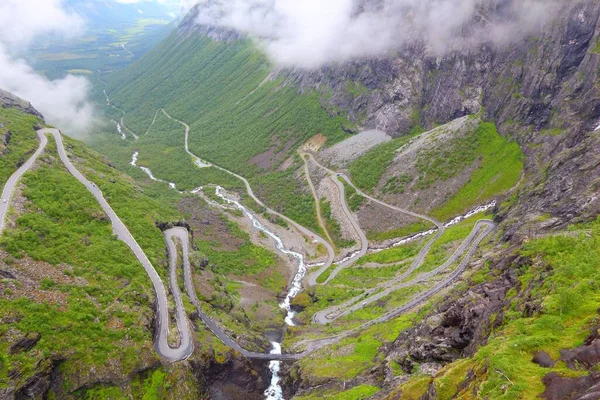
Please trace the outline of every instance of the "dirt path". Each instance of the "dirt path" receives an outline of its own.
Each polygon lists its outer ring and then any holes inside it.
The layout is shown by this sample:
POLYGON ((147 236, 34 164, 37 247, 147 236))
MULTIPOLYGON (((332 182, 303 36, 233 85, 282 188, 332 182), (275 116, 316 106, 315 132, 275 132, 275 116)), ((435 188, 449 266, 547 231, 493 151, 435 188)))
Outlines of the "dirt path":
POLYGON ((306 158, 300 154, 304 162, 304 170, 307 181, 311 190, 316 207, 318 221, 321 227, 325 233, 330 244, 334 245, 334 242, 327 228, 326 224, 322 215, 320 200, 310 174, 310 170, 307 158, 306 158))

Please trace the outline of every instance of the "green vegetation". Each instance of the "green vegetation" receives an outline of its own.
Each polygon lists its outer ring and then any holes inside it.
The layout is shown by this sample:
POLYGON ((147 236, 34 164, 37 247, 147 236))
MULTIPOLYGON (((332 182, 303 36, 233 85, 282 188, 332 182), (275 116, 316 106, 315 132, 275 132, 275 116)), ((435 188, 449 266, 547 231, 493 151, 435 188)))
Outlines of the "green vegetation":
POLYGON ((296 177, 296 172, 299 167, 299 163, 295 162, 293 166, 283 171, 278 171, 265 175, 257 176, 249 180, 256 195, 266 204, 271 208, 281 213, 291 219, 315 232, 321 232, 321 228, 318 223, 316 216, 316 204, 310 192, 304 191, 303 182, 298 181, 296 177))
POLYGON ((481 217, 481 215, 475 215, 468 219, 461 221, 461 222, 446 229, 441 237, 433 243, 431 249, 425 258, 422 265, 415 271, 409 279, 413 278, 418 274, 433 270, 447 261, 457 248, 471 232, 475 224, 481 217))
MULTIPOLYGON (((165 249, 164 240, 161 232, 154 223, 181 220, 180 214, 172 204, 178 199, 179 194, 165 186, 155 189, 142 192, 132 180, 124 178, 122 174, 114 168, 99 154, 76 141, 68 138, 63 138, 68 152, 72 153, 75 165, 86 178, 96 183, 113 209, 125 224, 152 262, 163 261, 165 257, 165 249)), ((159 274, 163 273, 164 269, 158 269, 159 274)))
POLYGON ((357 261, 357 265, 363 265, 368 263, 387 264, 406 260, 417 255, 423 242, 421 239, 413 242, 381 251, 377 253, 368 254, 357 261))
POLYGON ((273 253, 261 247, 253 245, 250 241, 250 236, 239 228, 235 223, 227 221, 227 227, 234 237, 242 240, 242 244, 235 249, 228 251, 220 250, 221 243, 217 242, 212 243, 204 242, 196 242, 200 253, 208 258, 214 266, 215 272, 224 275, 253 275, 270 268, 276 265, 276 258, 273 253))
MULTIPOLYGON (((31 265, 41 276, 33 287, 11 279, 3 279, 0 294, 0 315, 10 317, 4 320, 0 329, 0 388, 10 385, 21 385, 55 357, 66 357, 60 368, 64 375, 65 389, 70 390, 80 382, 75 377, 92 368, 101 369, 109 363, 116 372, 133 379, 127 388, 100 385, 76 392, 85 398, 120 398, 134 392, 136 398, 162 398, 173 381, 171 372, 156 370, 148 374, 134 375, 140 365, 140 357, 150 364, 156 356, 152 346, 153 337, 148 326, 153 314, 151 306, 154 294, 147 276, 127 246, 113 235, 111 225, 93 197, 64 167, 57 154, 54 141, 50 138, 46 151, 41 157, 35 169, 24 176, 22 195, 25 199, 24 210, 16 216, 16 228, 7 230, 0 240, 0 247, 10 255, 0 261, 1 270, 31 265), (41 339, 33 350, 13 353, 9 350, 15 339, 30 334, 41 334, 41 339), (17 378, 9 377, 9 371, 19 371, 17 378)), ((119 172, 99 155, 72 139, 64 138, 66 150, 78 169, 101 188, 107 200, 129 228, 164 279, 166 274, 163 235, 154 223, 184 219, 174 205, 183 200, 182 196, 164 185, 152 184, 141 188, 119 172)), ((248 236, 236 224, 226 221, 227 231, 241 244, 232 251, 221 249, 218 240, 195 240, 201 251, 194 257, 210 256, 211 266, 220 274, 230 271, 255 274, 256 281, 268 289, 278 293, 287 282, 281 272, 272 268, 279 261, 271 252, 250 244, 248 236)), ((264 318, 259 324, 252 323, 253 313, 246 313, 239 305, 239 284, 219 275, 207 311, 219 317, 227 327, 242 333, 254 343, 260 343, 261 330, 273 321, 264 318)), ((229 351, 201 327, 198 334, 207 345, 198 351, 210 354, 217 352, 216 358, 225 360, 222 354, 229 351)), ((274 311, 279 309, 275 299, 268 304, 274 311)), ((282 318, 276 313, 270 314, 280 322, 282 318)), ((265 309, 267 300, 259 305, 265 309)), ((15 145, 20 137, 15 135, 15 145)))
POLYGON ((397 150, 407 143, 415 135, 403 136, 382 144, 369 151, 352 163, 349 167, 349 171, 353 182, 357 187, 366 192, 372 191, 379 183, 385 172, 393 160, 397 150))
POLYGON ((322 378, 346 380, 350 380, 371 369, 376 363, 381 361, 381 355, 378 351, 382 344, 389 343, 397 338, 398 334, 418 320, 420 313, 412 313, 397 318, 385 323, 379 324, 362 331, 354 337, 347 338, 329 347, 323 349, 299 361, 302 367, 303 372, 314 378, 322 378))
POLYGON ((572 348, 582 345, 591 328, 597 325, 597 305, 600 298, 600 291, 597 284, 600 274, 597 267, 600 262, 600 218, 592 223, 571 227, 570 231, 532 240, 524 245, 519 255, 529 258, 530 262, 522 264, 517 270, 522 289, 509 291, 508 298, 512 300, 511 307, 504 315, 502 325, 493 332, 488 342, 471 358, 450 364, 436 375, 435 384, 441 399, 451 399, 455 394, 456 386, 453 378, 464 377, 463 371, 474 370, 476 377, 465 390, 479 387, 478 397, 514 399, 535 398, 545 390, 541 378, 552 371, 564 376, 580 376, 585 372, 568 370, 564 363, 558 363, 552 368, 542 368, 530 360, 538 350, 546 351, 556 360, 560 355, 560 350, 572 348), (524 304, 533 300, 543 303, 543 308, 531 317, 522 312, 524 304))
POLYGON ((348 400, 354 400, 367 399, 376 394, 380 389, 379 387, 370 385, 360 385, 348 390, 339 392, 337 391, 328 391, 323 393, 313 394, 306 396, 293 397, 298 400, 316 400, 325 399, 348 400))
POLYGON ((594 45, 590 47, 590 52, 593 54, 600 54, 600 39, 597 38, 595 43, 594 45))
POLYGON ((559 136, 564 133, 564 130, 560 128, 554 128, 550 129, 542 129, 544 130, 540 131, 540 135, 545 136, 559 136))
POLYGON ((390 280, 408 267, 405 263, 401 263, 395 265, 378 268, 370 267, 353 267, 342 270, 331 283, 333 285, 343 285, 350 288, 369 288, 377 286, 377 285, 390 280))
MULTIPOLYGON (((198 168, 194 163, 192 157, 185 152, 185 131, 184 126, 166 117, 163 113, 159 112, 153 126, 147 128, 147 134, 143 133, 139 140, 131 145, 135 150, 140 149, 138 159, 138 165, 150 168, 156 177, 169 182, 176 182, 178 190, 191 190, 211 183, 218 184, 228 189, 236 189, 240 190, 244 188, 243 184, 240 180, 225 172, 212 167, 206 168, 198 168)), ((104 150, 113 147, 117 151, 123 141, 112 139, 103 146, 104 150)), ((128 148, 129 158, 121 161, 121 165, 127 160, 127 172, 137 169, 129 164, 133 151, 128 148)), ((137 174, 141 173, 138 168, 137 174)), ((149 179, 146 175, 144 179, 149 179)))
POLYGON ((107 399, 121 400, 131 398, 143 400, 154 400, 170 398, 187 399, 202 397, 202 394, 197 386, 191 383, 191 376, 180 376, 184 374, 175 369, 160 368, 141 372, 131 377, 131 385, 115 386, 97 385, 90 388, 82 389, 75 392, 75 398, 88 400, 107 399), (186 379, 182 386, 182 378, 186 379))
MULTIPOLYGON (((101 366, 109 360, 120 362, 125 370, 131 372, 143 348, 151 351, 151 332, 139 324, 140 316, 150 317, 152 313, 150 284, 140 265, 125 244, 112 236, 112 229, 92 195, 61 166, 53 144, 49 142, 44 162, 36 170, 25 175, 23 196, 29 200, 25 203, 25 213, 18 217, 16 228, 6 231, 0 242, 1 247, 17 260, 28 256, 38 262, 46 262, 37 267, 55 271, 52 275, 61 277, 60 282, 47 278, 41 282, 41 290, 49 294, 44 297, 55 301, 38 301, 33 297, 22 295, 14 300, 0 299, 0 314, 18 316, 0 328, 3 334, 11 328, 24 335, 38 333, 42 336, 35 347, 36 351, 12 354, 8 352, 7 342, 0 340, 0 353, 7 354, 0 365, 0 385, 8 384, 7 371, 17 370, 24 380, 35 372, 39 361, 53 354, 72 354, 61 368, 66 372, 78 364, 101 366), (109 321, 119 321, 119 327, 109 327, 109 321), (85 285, 72 278, 76 277, 84 279, 85 285), (65 263, 73 268, 65 268, 65 263)), ((24 293, 9 280, 11 286, 19 293, 24 293)))
POLYGON ((486 201, 514 187, 520 179, 523 169, 523 153, 517 143, 499 135, 493 123, 481 123, 473 133, 458 141, 451 150, 438 149, 435 154, 422 155, 422 160, 419 166, 423 174, 421 181, 427 183, 439 179, 446 179, 455 175, 467 164, 477 161, 477 167, 469 180, 451 199, 438 209, 433 211, 432 215, 441 220, 447 220, 466 211, 472 206, 486 201))
POLYGON ((365 198, 359 194, 354 188, 345 181, 345 179, 338 177, 337 179, 344 185, 345 191, 346 200, 349 208, 352 212, 356 212, 360 210, 361 207, 365 200, 365 198))
POLYGON ((382 316, 386 313, 405 304, 411 299, 426 289, 428 289, 433 285, 428 283, 429 284, 416 285, 394 291, 375 302, 370 303, 359 309, 339 319, 341 323, 346 323, 359 324, 366 323, 378 317, 382 316))
POLYGON ((401 238, 409 236, 418 233, 430 230, 436 228, 432 223, 425 221, 419 221, 421 222, 412 223, 399 228, 398 228, 383 232, 368 231, 366 235, 369 240, 372 241, 379 242, 391 239, 401 238))
POLYGON ((338 221, 332 214, 331 206, 330 202, 325 199, 321 199, 321 204, 320 204, 323 217, 326 223, 326 227, 332 238, 336 247, 341 248, 348 248, 353 246, 356 242, 353 240, 344 239, 342 236, 341 229, 340 225, 338 221))
POLYGON ((334 265, 331 265, 328 269, 323 272, 317 279, 317 283, 321 284, 325 282, 329 277, 333 271, 335 267, 334 265))
MULTIPOLYGON (((342 127, 349 123, 344 117, 331 118, 321 106, 319 93, 309 92, 299 95, 296 90, 280 81, 265 80, 269 73, 268 61, 249 41, 215 42, 207 38, 194 36, 183 40, 174 33, 130 68, 111 77, 109 90, 112 102, 126 112, 125 124, 138 134, 146 131, 157 109, 164 108, 174 117, 190 124, 190 150, 202 158, 247 177, 258 195, 265 203, 311 229, 318 231, 314 201, 303 189, 304 181, 295 175, 301 164, 295 155, 297 147, 319 132, 328 137, 328 143, 334 143, 346 137, 342 127), (287 161, 286 168, 281 166, 287 161)), ((220 180, 214 183, 221 184, 223 176, 212 176, 210 171, 192 172, 180 163, 190 159, 183 154, 183 128, 179 127, 179 134, 171 135, 173 128, 158 120, 152 131, 153 139, 142 138, 134 144, 115 144, 103 138, 92 138, 94 147, 105 153, 121 152, 119 165, 123 167, 134 149, 140 151, 140 162, 151 167, 154 173, 163 179, 172 181, 184 189, 199 181, 220 180)), ((109 110, 114 120, 122 118, 117 110, 109 110)))
POLYGON ((404 194, 406 185, 413 181, 409 175, 404 174, 399 177, 395 176, 388 179, 382 190, 382 193, 387 194, 404 194))
POLYGON ((399 387, 398 393, 401 393, 402 399, 411 400, 418 400, 426 394, 427 390, 432 379, 428 376, 418 376, 413 378, 399 387))
POLYGON ((346 88, 347 92, 351 94, 354 97, 359 97, 363 95, 368 95, 371 91, 361 83, 357 81, 349 81, 347 82, 346 83, 346 88))
POLYGON ((36 133, 33 128, 33 126, 42 122, 38 117, 24 113, 16 109, 0 107, 0 122, 3 126, 0 130, 0 192, 8 178, 17 170, 19 165, 23 162, 38 148, 39 144, 36 133), (11 135, 9 140, 7 135, 10 130, 11 135), (4 141, 8 141, 8 145, 5 145, 4 141))
MULTIPOLYGON (((432 215, 441 220, 447 220, 465 211, 474 206, 510 189, 519 181, 523 168, 523 154, 517 143, 499 135, 493 123, 481 123, 478 127, 462 137, 456 138, 442 146, 437 146, 430 150, 422 151, 418 156, 416 167, 419 173, 416 178, 407 175, 395 176, 388 179, 382 189, 383 194, 403 194, 412 186, 411 190, 420 190, 428 188, 435 183, 455 177, 472 164, 476 167, 468 182, 439 208, 433 211, 432 215)), ((355 161, 349 168, 354 184, 365 191, 371 191, 378 185, 394 157, 398 148, 407 143, 412 136, 405 136, 380 145, 355 161)), ((378 241, 393 237, 397 233, 391 232, 380 234, 370 234, 370 238, 378 241)))

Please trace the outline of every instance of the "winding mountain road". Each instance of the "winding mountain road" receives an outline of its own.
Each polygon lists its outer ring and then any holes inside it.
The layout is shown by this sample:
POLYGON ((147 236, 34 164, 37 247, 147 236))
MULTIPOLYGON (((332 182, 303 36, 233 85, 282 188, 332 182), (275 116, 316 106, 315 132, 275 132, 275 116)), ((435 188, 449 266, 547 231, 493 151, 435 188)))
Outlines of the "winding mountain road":
POLYGON ((190 263, 189 260, 189 234, 187 230, 181 227, 177 227, 165 231, 164 235, 168 250, 169 256, 169 261, 172 284, 177 282, 176 274, 178 261, 178 254, 175 240, 181 245, 182 251, 184 279, 184 285, 189 298, 192 303, 196 308, 199 316, 202 321, 211 331, 216 336, 226 345, 246 357, 251 359, 280 360, 280 361, 298 359, 304 356, 304 353, 292 354, 271 354, 267 353, 251 352, 244 349, 232 339, 209 317, 204 312, 197 297, 193 283, 190 263))
MULTIPOLYGON (((411 273, 421 265, 429 252, 434 242, 442 236, 445 230, 444 224, 428 216, 416 213, 409 210, 394 206, 372 197, 368 195, 356 187, 353 183, 345 174, 331 170, 319 163, 311 153, 303 153, 307 156, 318 166, 329 173, 340 189, 341 199, 345 214, 349 215, 350 220, 356 222, 356 229, 362 233, 361 240, 364 236, 364 243, 367 243, 367 248, 365 254, 368 249, 368 245, 367 238, 350 211, 348 207, 345 195, 345 186, 336 178, 342 178, 360 195, 378 204, 395 211, 420 219, 427 221, 433 224, 437 227, 437 232, 424 246, 414 260, 407 273, 411 273)), ((352 259, 336 268, 328 278, 326 283, 330 282, 342 270, 350 265, 358 259, 353 257, 352 259)), ((312 278, 316 281, 318 276, 312 278)))
POLYGON ((186 123, 172 117, 163 109, 162 112, 170 119, 181 124, 185 127, 185 151, 196 160, 199 160, 209 166, 212 166, 238 179, 244 183, 247 193, 255 202, 269 213, 282 219, 292 226, 305 236, 310 238, 317 243, 322 244, 327 251, 327 259, 323 268, 328 267, 333 263, 335 256, 335 252, 331 244, 320 236, 284 215, 270 208, 259 199, 254 193, 247 179, 233 172, 214 164, 206 162, 199 157, 192 153, 189 149, 188 141, 190 128, 186 123))
POLYGON ((333 246, 334 242, 327 228, 326 224, 322 215, 321 204, 318 194, 311 177, 310 172, 308 161, 301 153, 299 153, 303 161, 305 177, 307 181, 315 202, 317 217, 319 224, 323 230, 329 241, 333 246))
POLYGON ((344 316, 348 315, 363 308, 372 303, 381 299, 398 290, 429 282, 431 279, 444 272, 453 264, 469 249, 465 258, 458 268, 464 270, 470 258, 472 252, 487 235, 495 228, 495 224, 491 221, 487 220, 478 220, 469 235, 449 258, 442 264, 430 272, 424 273, 407 282, 404 281, 411 276, 414 271, 412 267, 399 276, 383 284, 371 289, 360 295, 353 298, 342 304, 317 312, 313 317, 313 321, 318 324, 326 324, 344 316))
POLYGON ((174 293, 174 297, 177 303, 177 321, 180 338, 180 345, 176 348, 171 348, 167 343, 169 321, 166 290, 160 277, 139 245, 105 199, 97 186, 88 180, 72 165, 66 153, 60 131, 48 128, 39 130, 37 134, 40 141, 38 149, 8 180, 4 186, 0 203, 0 234, 4 231, 6 218, 17 183, 21 178, 33 165, 38 158, 44 151, 48 142, 46 134, 51 134, 55 139, 59 156, 66 168, 79 182, 83 184, 96 199, 103 210, 111 221, 113 232, 130 247, 137 259, 141 262, 152 282, 156 296, 158 324, 157 334, 155 340, 156 351, 163 357, 172 361, 180 361, 190 356, 193 351, 193 343, 185 312, 180 297, 174 293))
POLYGON ((185 359, 193 353, 193 342, 187 318, 176 282, 171 284, 173 298, 176 304, 176 316, 180 339, 180 345, 176 348, 170 347, 168 343, 169 315, 166 290, 162 280, 142 249, 125 225, 117 215, 104 197, 100 189, 93 183, 88 180, 73 166, 66 153, 60 131, 56 129, 44 129, 38 132, 51 134, 55 139, 59 155, 63 163, 71 174, 93 195, 111 222, 114 234, 128 246, 143 266, 153 285, 156 297, 157 317, 158 324, 155 343, 156 351, 163 357, 171 361, 179 361, 185 359))
MULTIPOLYGON (((339 196, 339 201, 343 212, 355 231, 360 241, 360 250, 350 258, 342 262, 336 266, 327 278, 323 284, 327 284, 337 276, 340 271, 348 267, 366 254, 369 246, 368 240, 355 215, 349 209, 346 199, 345 187, 337 178, 337 173, 327 169, 325 170, 330 174, 330 178, 335 184, 337 188, 339 196)), ((322 269, 308 276, 308 284, 312 286, 317 284, 318 277, 326 271, 322 269)), ((301 154, 302 158, 308 156, 317 166, 322 167, 312 156, 307 153, 301 154)))
MULTIPOLYGON (((178 255, 176 242, 181 244, 183 259, 184 284, 186 292, 204 324, 226 345, 248 358, 271 360, 293 360, 301 358, 314 351, 373 325, 390 320, 414 308, 454 283, 466 269, 472 256, 483 239, 489 235, 496 226, 492 221, 479 220, 469 236, 446 262, 430 272, 419 276, 411 282, 417 283, 428 281, 436 275, 443 272, 465 252, 465 256, 455 270, 428 290, 420 293, 404 304, 356 328, 331 337, 308 341, 304 352, 295 354, 275 354, 251 352, 244 349, 228 336, 221 327, 203 312, 193 286, 191 267, 189 261, 189 233, 184 228, 174 228, 164 232, 165 240, 169 255, 171 290, 177 309, 177 323, 180 336, 180 345, 177 349, 169 347, 167 342, 169 318, 165 288, 156 271, 138 244, 105 200, 100 191, 94 184, 86 180, 70 163, 64 150, 60 133, 56 130, 42 130, 41 134, 50 133, 55 137, 61 158, 69 170, 96 198, 112 222, 114 231, 121 240, 125 241, 143 265, 153 284, 157 300, 157 318, 159 322, 155 346, 158 353, 162 356, 173 361, 183 360, 192 353, 194 347, 177 280, 178 255)), ((315 315, 315 323, 327 323, 357 310, 407 285, 401 281, 408 277, 422 264, 432 245, 444 233, 445 227, 441 222, 427 216, 385 203, 366 194, 356 187, 345 174, 336 172, 319 164, 311 153, 305 153, 320 167, 327 171, 334 180, 339 189, 341 203, 344 211, 361 238, 361 250, 357 257, 353 257, 337 266, 327 281, 331 280, 341 271, 366 253, 368 248, 368 242, 357 221, 349 209, 345 197, 345 186, 337 178, 342 178, 362 196, 385 207, 432 223, 437 226, 437 234, 427 242, 406 272, 400 277, 377 287, 377 292, 365 300, 363 293, 360 305, 355 298, 341 306, 323 311, 315 315)), ((165 110, 160 109, 165 116, 185 127, 185 149, 198 166, 214 167, 242 181, 249 196, 259 205, 273 215, 280 217, 304 235, 323 245, 327 251, 327 262, 313 275, 315 279, 332 265, 335 255, 333 247, 328 241, 282 214, 266 206, 254 193, 247 179, 231 171, 203 160, 191 152, 188 145, 190 127, 185 123, 170 116, 165 110)))
MULTIPOLYGON (((368 240, 348 206, 345 195, 345 186, 336 178, 342 178, 362 196, 389 209, 432 223, 437 227, 437 233, 425 244, 408 269, 402 276, 377 288, 383 291, 384 295, 375 294, 373 298, 364 300, 364 294, 360 297, 363 301, 357 305, 357 300, 348 302, 345 306, 315 314, 315 322, 321 324, 327 323, 364 307, 387 294, 406 286, 398 281, 409 276, 422 265, 434 242, 442 236, 445 230, 444 224, 428 216, 388 204, 369 195, 358 189, 346 175, 332 170, 319 163, 311 153, 301 153, 301 157, 306 155, 319 167, 327 171, 338 187, 342 207, 361 239, 361 250, 357 256, 353 257, 337 266, 325 283, 330 282, 338 273, 364 255, 368 249, 368 240)), ((354 329, 332 337, 310 341, 304 353, 281 355, 281 360, 298 359, 318 349, 336 342, 349 335, 374 324, 387 321, 411 309, 432 297, 453 283, 464 271, 479 244, 495 227, 494 222, 481 220, 449 260, 429 273, 417 278, 421 283, 443 271, 453 263, 469 248, 468 252, 454 272, 428 290, 419 294, 402 306, 387 313, 354 329)), ((328 261, 308 278, 309 284, 316 285, 316 279, 332 265, 335 255, 333 247, 328 241, 282 214, 266 206, 254 193, 247 179, 231 171, 201 159, 189 150, 189 137, 190 127, 184 122, 170 116, 165 110, 161 109, 162 113, 168 118, 182 125, 185 129, 185 149, 198 166, 212 166, 242 181, 249 196, 259 205, 272 214, 281 218, 305 235, 324 245, 328 252, 328 261)), ((196 299, 194 302, 202 319, 212 332, 227 345, 249 358, 270 359, 277 359, 274 355, 250 352, 242 348, 230 338, 218 325, 202 312, 196 299)), ((188 292, 189 297, 193 298, 193 292, 188 292)), ((177 235, 182 235, 181 230, 177 235)))
POLYGON ((39 131, 37 133, 40 142, 39 147, 34 153, 16 172, 11 175, 4 186, 0 200, 0 236, 5 228, 6 219, 14 192, 16 187, 16 185, 23 175, 28 171, 45 149, 47 142, 47 138, 43 132, 39 131))

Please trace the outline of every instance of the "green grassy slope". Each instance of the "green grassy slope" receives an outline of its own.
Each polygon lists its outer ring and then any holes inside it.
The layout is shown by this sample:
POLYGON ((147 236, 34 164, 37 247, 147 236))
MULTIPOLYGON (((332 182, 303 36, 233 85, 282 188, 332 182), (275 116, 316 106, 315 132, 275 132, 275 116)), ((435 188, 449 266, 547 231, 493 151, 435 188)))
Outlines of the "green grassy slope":
POLYGON ((38 146, 38 140, 35 131, 31 128, 42 121, 36 116, 21 112, 13 108, 8 108, 0 107, 0 124, 2 124, 2 128, 0 128, 0 192, 8 178, 17 170, 24 159, 26 159, 28 154, 32 154, 38 146), (7 138, 10 131, 10 139, 7 138))
POLYGON ((141 351, 146 360, 153 357, 151 332, 140 323, 140 319, 150 320, 153 311, 150 306, 153 295, 149 281, 141 271, 141 267, 125 244, 113 237, 110 223, 104 216, 92 195, 66 171, 58 159, 53 142, 49 144, 40 167, 24 176, 25 211, 16 219, 16 228, 6 231, 0 242, 0 248, 11 255, 0 263, 0 269, 10 269, 12 265, 21 271, 21 258, 28 263, 37 263, 40 273, 49 274, 40 281, 37 289, 12 280, 3 281, 3 290, 0 296, 0 315, 20 317, 2 321, 2 333, 12 332, 18 336, 40 333, 41 339, 32 352, 9 352, 12 335, 1 335, 0 387, 9 385, 8 371, 16 370, 23 381, 11 381, 19 386, 41 369, 39 363, 47 363, 46 359, 52 355, 74 354, 62 367, 67 375, 76 371, 83 365, 100 367, 110 360, 115 360, 125 374, 132 373, 141 351))
MULTIPOLYGON (((193 376, 188 364, 161 367, 153 346, 152 328, 154 291, 142 267, 125 244, 113 236, 111 225, 93 197, 65 168, 59 158, 52 138, 35 166, 22 179, 22 189, 15 194, 10 224, 0 239, 0 382, 0 390, 12 387, 18 389, 35 377, 49 375, 60 359, 59 378, 49 398, 143 398, 202 398, 201 386, 193 376), (36 338, 39 334, 40 340, 26 350, 14 346, 22 338, 36 338), (161 389, 166 385, 171 388, 168 394, 161 389), (157 392, 157 379, 162 387, 157 392)), ((208 298, 200 297, 205 309, 219 318, 225 326, 260 344, 261 332, 267 325, 281 322, 276 296, 287 283, 282 262, 269 251, 252 243, 248 234, 221 216, 226 223, 223 230, 215 224, 204 227, 202 236, 195 238, 194 266, 204 259, 213 279, 202 286, 210 289, 208 298), (272 300, 264 300, 253 309, 244 311, 233 280, 242 278, 249 273, 256 274, 255 281, 273 292, 272 300), (254 318, 254 311, 265 313, 268 308, 273 318, 254 318), (228 277, 236 272, 239 277, 228 277)), ((128 227, 166 282, 166 256, 163 236, 155 223, 190 219, 189 208, 182 207, 183 202, 195 201, 203 219, 209 210, 200 198, 182 195, 159 183, 136 182, 112 166, 106 158, 75 140, 64 137, 65 146, 70 158, 81 173, 98 185, 109 203, 128 227)), ((39 146, 33 125, 43 121, 11 108, 0 108, 0 120, 4 127, 1 136, 9 128, 13 134, 0 159, 2 176, 8 176, 16 170, 18 161, 28 156, 39 146)), ((192 357, 200 364, 228 362, 229 350, 199 323, 197 334, 199 347, 192 357)))
POLYGON ((430 384, 435 385, 438 399, 469 398, 534 399, 544 391, 543 377, 551 371, 567 377, 587 375, 588 371, 581 365, 575 370, 568 369, 564 362, 557 362, 553 368, 544 368, 532 362, 533 355, 538 351, 545 351, 554 359, 559 359, 561 350, 579 347, 597 326, 598 304, 600 292, 596 283, 600 277, 597 266, 600 262, 600 219, 588 224, 573 226, 570 230, 530 241, 517 253, 529 260, 515 270, 521 285, 510 290, 507 295, 510 305, 486 344, 472 357, 449 364, 434 377, 422 382, 423 376, 415 376, 399 388, 402 398, 418 398, 424 394, 430 384), (540 310, 530 315, 523 311, 526 304, 541 304, 540 310), (462 386, 468 371, 473 374, 473 378, 462 386), (415 397, 409 397, 407 393, 414 393, 415 397))
MULTIPOLYGON (((113 104, 125 111, 125 124, 137 134, 145 133, 158 108, 165 108, 170 115, 189 124, 191 128, 190 149, 200 157, 246 176, 256 188, 257 194, 268 204, 301 223, 318 230, 313 201, 301 177, 294 176, 301 163, 294 155, 296 148, 317 133, 323 133, 332 144, 346 136, 342 128, 348 121, 341 117, 331 118, 322 107, 317 93, 309 92, 300 95, 296 88, 266 79, 270 70, 267 60, 249 41, 217 42, 194 34, 183 39, 175 32, 151 52, 125 70, 111 77, 108 89, 113 104), (252 158, 271 149, 271 154, 265 154, 260 161, 252 158), (279 168, 287 159, 289 168, 279 168)), ((182 126, 178 134, 161 122, 151 130, 154 136, 177 135, 177 142, 149 143, 141 140, 130 147, 96 138, 94 146, 106 154, 115 152, 128 153, 134 148, 141 150, 145 164, 171 164, 161 168, 174 170, 183 146, 182 126), (179 150, 171 149, 173 157, 163 157, 165 147, 179 146, 179 150)), ((112 118, 118 120, 121 116, 117 110, 111 110, 112 118)), ((180 176, 173 181, 183 183, 187 178, 180 176)), ((127 158, 116 154, 115 158, 127 158)))
POLYGON ((482 123, 467 140, 472 140, 474 149, 469 157, 480 160, 479 166, 474 172, 468 182, 458 190, 455 194, 445 205, 434 211, 433 215, 442 220, 448 219, 466 210, 474 205, 482 203, 499 194, 506 192, 517 184, 523 171, 524 156, 522 151, 517 143, 499 135, 494 123, 482 123))
MULTIPOLYGON (((382 188, 380 195, 392 195, 411 191, 417 198, 420 190, 427 189, 455 177, 471 166, 475 166, 468 181, 462 186, 457 188, 452 196, 436 209, 431 211, 431 215, 441 220, 448 220, 509 190, 517 184, 522 174, 524 155, 518 144, 499 134, 493 122, 482 122, 465 134, 447 141, 443 145, 420 151, 415 164, 417 176, 395 176, 389 179, 382 188)), ((394 159, 397 150, 410 140, 410 135, 383 144, 371 150, 350 165, 349 170, 356 185, 366 191, 374 191, 384 178, 394 159)), ((394 232, 385 232, 378 235, 370 235, 374 239, 385 239, 395 236, 394 232)))

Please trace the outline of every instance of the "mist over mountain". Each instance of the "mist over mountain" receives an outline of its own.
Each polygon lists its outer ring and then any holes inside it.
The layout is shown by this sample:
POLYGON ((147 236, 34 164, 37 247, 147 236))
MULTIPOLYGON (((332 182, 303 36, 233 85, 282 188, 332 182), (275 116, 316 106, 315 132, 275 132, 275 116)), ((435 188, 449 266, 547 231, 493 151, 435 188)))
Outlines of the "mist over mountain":
POLYGON ((455 400, 585 400, 600 398, 600 1, 591 0, 0 0, 0 399, 283 400, 455 400))
POLYGON ((54 35, 73 38, 83 32, 85 24, 81 16, 62 7, 61 1, 45 1, 41 3, 30 0, 7 0, 0 3, 0 75, 0 87, 28 99, 43 113, 49 122, 63 125, 78 132, 86 131, 94 122, 93 107, 89 100, 90 85, 86 78, 71 76, 56 80, 50 80, 36 71, 17 54, 27 48, 36 39, 45 35, 54 35))
POLYGON ((556 11, 557 2, 540 0, 472 0, 466 1, 444 0, 394 0, 380 1, 336 0, 325 2, 314 0, 299 2, 283 0, 268 1, 260 0, 239 0, 233 1, 203 0, 198 3, 198 24, 231 28, 247 34, 257 39, 276 64, 289 67, 314 68, 325 64, 386 55, 399 50, 407 44, 422 42, 435 54, 442 55, 454 50, 475 48, 484 43, 503 45, 523 39, 527 33, 540 30, 544 22, 550 20, 556 11))

